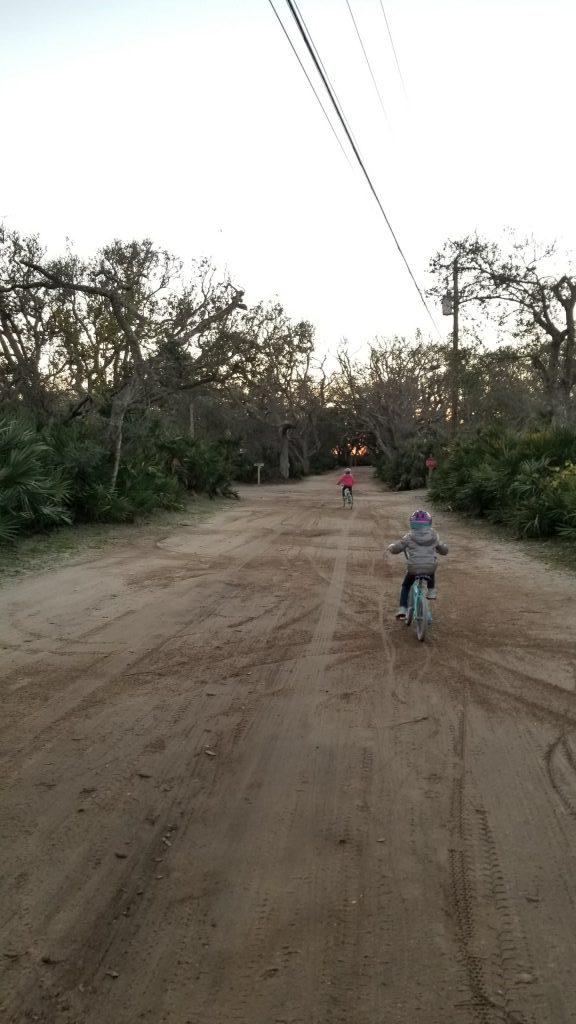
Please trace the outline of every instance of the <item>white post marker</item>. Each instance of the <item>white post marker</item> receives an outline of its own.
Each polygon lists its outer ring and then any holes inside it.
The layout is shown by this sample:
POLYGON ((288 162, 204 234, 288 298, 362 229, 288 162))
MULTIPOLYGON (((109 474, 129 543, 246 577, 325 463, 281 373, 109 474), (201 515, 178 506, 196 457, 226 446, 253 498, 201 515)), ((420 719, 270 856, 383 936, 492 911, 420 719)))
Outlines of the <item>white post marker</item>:
POLYGON ((261 468, 263 468, 264 464, 265 463, 255 463, 254 465, 257 470, 257 485, 260 486, 261 480, 261 468))

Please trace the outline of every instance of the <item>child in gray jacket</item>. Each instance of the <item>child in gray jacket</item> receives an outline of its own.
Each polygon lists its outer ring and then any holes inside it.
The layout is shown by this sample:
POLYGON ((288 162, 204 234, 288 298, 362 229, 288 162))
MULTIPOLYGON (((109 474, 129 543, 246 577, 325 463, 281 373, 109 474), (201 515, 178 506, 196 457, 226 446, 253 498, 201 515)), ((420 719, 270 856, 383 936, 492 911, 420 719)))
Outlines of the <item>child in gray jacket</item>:
POLYGON ((402 583, 400 595, 400 605, 396 616, 397 620, 406 618, 410 590, 416 575, 423 575, 428 577, 428 596, 431 600, 436 598, 435 584, 435 573, 438 561, 437 554, 446 555, 448 551, 448 546, 440 541, 438 535, 432 528, 432 516, 426 510, 416 510, 410 517, 410 532, 403 536, 400 540, 389 545, 387 550, 394 554, 404 552, 408 562, 406 574, 402 583))

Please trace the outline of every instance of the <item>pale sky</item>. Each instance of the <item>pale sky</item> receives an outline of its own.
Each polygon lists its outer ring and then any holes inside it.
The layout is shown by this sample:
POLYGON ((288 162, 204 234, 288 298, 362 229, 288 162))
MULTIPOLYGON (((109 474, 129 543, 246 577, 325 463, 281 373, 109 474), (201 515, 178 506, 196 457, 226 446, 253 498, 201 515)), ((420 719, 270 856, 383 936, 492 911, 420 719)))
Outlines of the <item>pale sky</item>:
MULTIPOLYGON (((69 236, 84 255, 112 238, 150 237, 184 258, 208 256, 229 270, 250 303, 278 296, 291 316, 316 324, 319 349, 333 353, 344 336, 356 350, 376 335, 433 331, 360 169, 348 167, 267 0, 0 0, 0 91, 3 137, 0 171, 0 216, 9 227, 38 232, 54 250, 69 236)), ((574 249, 576 206, 573 201, 574 130, 572 124, 576 3, 572 0, 383 0, 409 96, 403 95, 379 0, 350 0, 387 108, 390 126, 385 122, 345 0, 298 0, 334 84, 384 206, 419 283, 425 287, 427 261, 446 239, 475 231, 495 238, 506 225, 574 249)), ((301 48, 285 0, 274 0, 295 42, 301 48)), ((442 332, 451 325, 433 310, 442 332)))

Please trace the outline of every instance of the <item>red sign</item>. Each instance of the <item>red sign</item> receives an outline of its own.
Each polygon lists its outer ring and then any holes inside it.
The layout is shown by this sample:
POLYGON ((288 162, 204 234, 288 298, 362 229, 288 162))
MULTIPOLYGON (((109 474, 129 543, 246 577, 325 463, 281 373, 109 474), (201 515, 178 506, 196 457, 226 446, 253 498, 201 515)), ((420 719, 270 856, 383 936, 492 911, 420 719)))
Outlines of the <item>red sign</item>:
POLYGON ((426 463, 425 463, 428 470, 433 470, 437 468, 437 462, 435 458, 431 456, 426 459, 426 463))

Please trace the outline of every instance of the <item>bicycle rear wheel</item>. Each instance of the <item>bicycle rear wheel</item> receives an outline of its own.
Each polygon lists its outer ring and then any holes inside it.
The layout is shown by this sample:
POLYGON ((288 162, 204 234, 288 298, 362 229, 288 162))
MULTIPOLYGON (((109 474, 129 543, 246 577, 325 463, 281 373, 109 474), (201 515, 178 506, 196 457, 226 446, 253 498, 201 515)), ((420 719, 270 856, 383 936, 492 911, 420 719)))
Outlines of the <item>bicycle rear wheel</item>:
POLYGON ((416 634, 419 641, 423 641, 425 639, 429 618, 429 614, 428 601, 426 597, 423 593, 419 593, 416 600, 415 619, 416 634))

